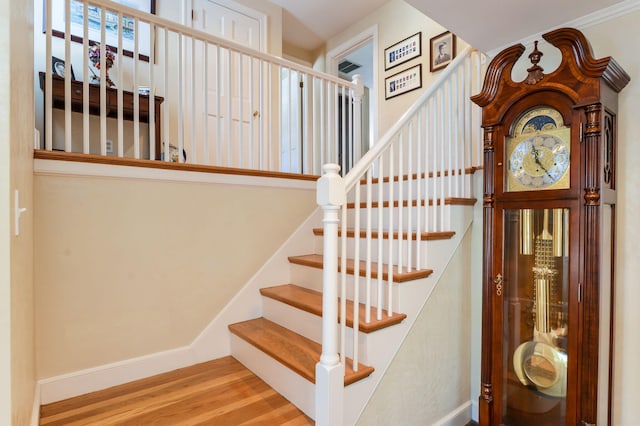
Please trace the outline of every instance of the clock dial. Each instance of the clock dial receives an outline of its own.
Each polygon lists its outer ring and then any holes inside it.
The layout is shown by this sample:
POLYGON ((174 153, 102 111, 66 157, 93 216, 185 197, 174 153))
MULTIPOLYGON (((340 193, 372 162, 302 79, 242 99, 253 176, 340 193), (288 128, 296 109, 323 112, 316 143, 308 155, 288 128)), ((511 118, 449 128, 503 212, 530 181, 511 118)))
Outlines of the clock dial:
POLYGON ((526 187, 539 188, 544 188, 557 182, 562 178, 568 169, 569 165, 569 153, 562 141, 555 136, 551 135, 540 134, 533 137, 525 139, 517 144, 510 157, 509 162, 509 168, 511 173, 516 180, 526 187))
POLYGON ((563 124, 561 115, 552 108, 542 107, 528 111, 520 117, 513 127, 513 137, 507 138, 507 170, 506 191, 523 191, 549 189, 561 189, 569 187, 570 150, 570 129, 563 124))

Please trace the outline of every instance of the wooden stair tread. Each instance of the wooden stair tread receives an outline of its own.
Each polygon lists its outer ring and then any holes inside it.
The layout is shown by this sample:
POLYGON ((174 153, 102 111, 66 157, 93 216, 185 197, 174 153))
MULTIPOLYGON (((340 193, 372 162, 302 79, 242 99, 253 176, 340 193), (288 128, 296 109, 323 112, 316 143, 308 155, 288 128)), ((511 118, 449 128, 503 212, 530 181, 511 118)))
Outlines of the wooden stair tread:
MULTIPOLYGON (((398 272, 396 267, 393 267, 392 277, 394 282, 399 283, 418 279, 425 278, 432 274, 434 270, 428 269, 415 270, 410 271, 398 272)), ((289 262, 300 265, 323 269, 323 256, 318 254, 308 254, 310 255, 292 256, 288 258, 289 262)), ((375 262, 371 262, 371 278, 378 279, 378 264, 375 262)), ((363 277, 366 276, 366 261, 359 261, 359 275, 363 277)), ((347 273, 353 275, 355 270, 353 259, 347 259, 347 273)), ((383 278, 386 278, 388 273, 388 265, 383 263, 383 278)), ((338 259, 338 270, 341 271, 341 261, 338 259)))
MULTIPOLYGON (((427 241, 449 239, 455 235, 455 231, 441 231, 437 232, 420 232, 420 241, 427 241)), ((313 231, 314 235, 319 236, 323 236, 324 232, 323 228, 314 228, 313 231)), ((347 228, 347 238, 354 238, 355 234, 355 230, 352 228, 347 228)), ((379 232, 376 230, 372 230, 371 235, 372 239, 379 239, 379 232)), ((361 229, 359 233, 360 238, 366 238, 366 230, 361 229)), ((382 239, 389 239, 389 231, 383 231, 382 239)), ((411 232, 411 240, 417 240, 418 236, 416 232, 411 232)), ((403 240, 408 240, 408 232, 403 232, 402 235, 403 240)), ((397 240, 399 235, 397 231, 393 233, 393 239, 397 240)), ((338 228, 338 235, 342 236, 342 230, 338 228)))
MULTIPOLYGON (((311 382, 315 384, 315 368, 320 359, 322 345, 264 318, 258 318, 229 325, 229 331, 256 347, 311 382)), ((358 372, 353 372, 353 360, 346 358, 344 385, 346 386, 367 377, 374 372, 374 368, 358 363, 358 372)))
MULTIPOLYGON (((454 205, 473 206, 476 202, 476 198, 469 198, 449 197, 444 200, 444 205, 454 205)), ((402 202, 402 207, 415 207, 419 205, 421 206, 425 206, 425 200, 413 200, 410 202, 406 200, 402 202)), ((385 201, 381 203, 377 201, 373 201, 371 204, 371 208, 378 208, 381 204, 384 209, 390 207, 389 201, 385 201)), ((367 202, 360 202, 360 209, 367 209, 367 202)), ((355 208, 355 203, 352 202, 347 203, 347 208, 351 209, 355 208)), ((394 207, 399 207, 399 203, 396 199, 392 205, 394 207)), ((434 205, 441 205, 441 199, 437 199, 434 205)), ((433 206, 435 201, 430 199, 429 202, 429 206, 433 206)))
MULTIPOLYGON (((282 285, 259 289, 262 295, 318 316, 322 317, 322 293, 317 291, 291 284, 282 285)), ((370 322, 366 324, 365 320, 366 306, 363 304, 359 304, 359 331, 366 333, 372 332, 398 324, 406 318, 406 314, 394 313, 389 317, 383 309, 382 320, 377 320, 377 307, 370 307, 370 322)), ((347 300, 346 312, 347 310, 346 322, 347 326, 353 328, 353 301, 347 300)))

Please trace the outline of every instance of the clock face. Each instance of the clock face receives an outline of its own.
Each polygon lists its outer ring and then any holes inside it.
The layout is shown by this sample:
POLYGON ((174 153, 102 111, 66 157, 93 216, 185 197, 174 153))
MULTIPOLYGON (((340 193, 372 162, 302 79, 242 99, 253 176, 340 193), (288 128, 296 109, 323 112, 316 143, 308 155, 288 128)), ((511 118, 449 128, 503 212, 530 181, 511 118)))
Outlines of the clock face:
POLYGON ((507 139, 507 170, 506 191, 523 191, 553 189, 564 189, 569 187, 570 151, 570 129, 564 125, 561 115, 554 109, 546 107, 529 110, 519 118, 512 131, 513 136, 507 139))

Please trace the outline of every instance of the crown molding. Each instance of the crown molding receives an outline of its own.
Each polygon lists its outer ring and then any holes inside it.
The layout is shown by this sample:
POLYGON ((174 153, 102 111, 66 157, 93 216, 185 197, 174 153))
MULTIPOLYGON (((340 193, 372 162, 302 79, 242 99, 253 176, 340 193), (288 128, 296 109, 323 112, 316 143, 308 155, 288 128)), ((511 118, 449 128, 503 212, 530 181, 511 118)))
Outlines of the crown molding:
POLYGON ((488 57, 492 58, 506 48, 512 45, 520 43, 526 46, 532 45, 535 40, 539 40, 543 34, 556 29, 566 27, 575 28, 581 30, 612 20, 633 12, 640 10, 640 0, 626 0, 600 10, 598 10, 560 25, 552 27, 509 44, 492 50, 486 53, 488 57))

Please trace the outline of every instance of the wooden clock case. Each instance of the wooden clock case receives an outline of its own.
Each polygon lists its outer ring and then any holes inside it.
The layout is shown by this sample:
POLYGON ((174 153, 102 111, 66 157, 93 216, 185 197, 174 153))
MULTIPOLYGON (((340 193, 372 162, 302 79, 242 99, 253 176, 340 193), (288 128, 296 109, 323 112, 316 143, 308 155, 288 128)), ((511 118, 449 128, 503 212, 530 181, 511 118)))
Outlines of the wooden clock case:
MULTIPOLYGON (((613 308, 616 186, 617 96, 631 79, 611 57, 595 59, 584 35, 576 29, 562 28, 542 35, 546 41, 560 50, 562 63, 552 72, 546 75, 538 64, 543 53, 536 48, 529 56, 532 64, 524 81, 515 83, 511 77, 513 66, 526 49, 520 44, 503 50, 489 63, 482 91, 471 99, 482 108, 482 126, 484 130, 483 269, 483 296, 481 394, 479 398, 480 425, 593 425, 610 424, 613 308), (507 240, 505 212, 510 209, 564 209, 568 212, 567 291, 568 330, 566 346, 566 392, 559 417, 537 414, 536 407, 512 409, 508 406, 515 397, 508 393, 511 351, 504 338, 509 319, 505 299, 511 284, 505 278, 505 247, 515 244, 507 240), (571 150, 568 189, 508 191, 505 183, 508 165, 505 144, 518 117, 537 106, 551 107, 561 114, 565 125, 571 128, 570 138, 571 150)), ((530 399, 550 399, 539 392, 530 399)))

